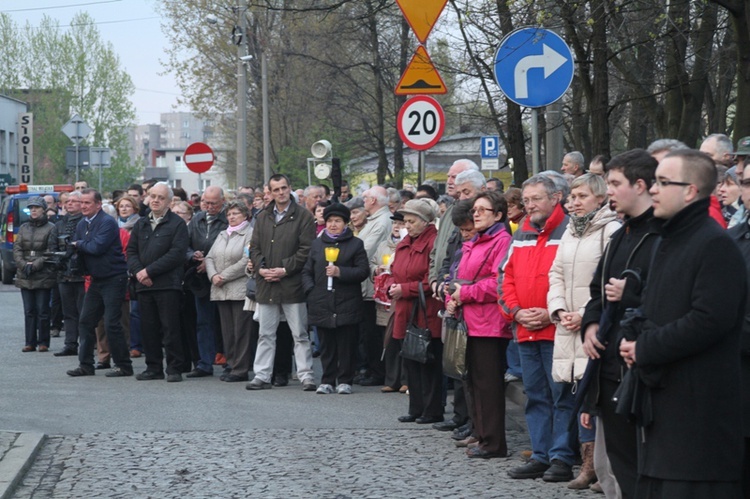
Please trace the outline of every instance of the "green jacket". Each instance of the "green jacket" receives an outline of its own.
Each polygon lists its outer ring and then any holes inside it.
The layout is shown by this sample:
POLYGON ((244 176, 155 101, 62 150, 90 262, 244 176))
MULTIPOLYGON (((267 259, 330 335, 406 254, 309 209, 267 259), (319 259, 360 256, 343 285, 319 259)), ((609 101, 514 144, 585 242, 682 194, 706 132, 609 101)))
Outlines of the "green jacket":
POLYGON ((303 303, 307 300, 303 291, 301 272, 306 262, 312 242, 315 238, 315 223, 313 215, 307 210, 295 203, 293 197, 287 212, 280 222, 276 223, 274 212, 275 202, 257 214, 251 241, 250 256, 256 271, 256 302, 262 304, 303 303), (258 271, 263 268, 276 268, 283 267, 287 274, 278 282, 267 282, 258 271))

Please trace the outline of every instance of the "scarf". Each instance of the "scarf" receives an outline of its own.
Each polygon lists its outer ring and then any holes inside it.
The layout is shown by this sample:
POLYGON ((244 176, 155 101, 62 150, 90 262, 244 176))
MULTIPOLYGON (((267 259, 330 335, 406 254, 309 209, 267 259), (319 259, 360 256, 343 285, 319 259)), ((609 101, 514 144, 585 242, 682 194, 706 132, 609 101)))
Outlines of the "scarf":
POLYGON ((336 240, 342 235, 346 233, 346 231, 350 229, 346 226, 343 231, 339 234, 333 234, 329 232, 327 228, 323 230, 326 236, 335 241, 336 240))
POLYGON ((572 222, 573 226, 573 233, 576 237, 580 238, 583 234, 585 230, 598 211, 598 209, 582 216, 576 216, 570 213, 570 218, 572 222))
POLYGON ((239 224, 235 226, 228 226, 226 230, 229 237, 234 232, 240 231, 244 228, 249 224, 249 220, 245 220, 239 224))

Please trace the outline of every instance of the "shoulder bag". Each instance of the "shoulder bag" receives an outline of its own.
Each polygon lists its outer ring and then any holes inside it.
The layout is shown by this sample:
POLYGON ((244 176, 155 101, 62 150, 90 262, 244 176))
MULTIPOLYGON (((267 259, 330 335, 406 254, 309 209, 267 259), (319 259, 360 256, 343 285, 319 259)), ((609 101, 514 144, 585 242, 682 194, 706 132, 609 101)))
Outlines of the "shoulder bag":
POLYGON ((405 337, 402 343, 401 354, 403 358, 425 364, 434 360, 434 355, 429 346, 432 338, 432 334, 429 328, 420 328, 416 323, 417 313, 421 307, 424 318, 425 325, 427 325, 426 303, 421 283, 418 287, 419 291, 419 297, 414 303, 410 320, 406 330, 405 337))

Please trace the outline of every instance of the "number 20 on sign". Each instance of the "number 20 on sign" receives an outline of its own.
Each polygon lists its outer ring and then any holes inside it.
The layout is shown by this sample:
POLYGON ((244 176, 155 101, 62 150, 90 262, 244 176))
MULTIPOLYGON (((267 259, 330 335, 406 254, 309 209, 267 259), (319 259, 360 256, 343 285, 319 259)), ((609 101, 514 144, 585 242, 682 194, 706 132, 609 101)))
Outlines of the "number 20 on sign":
POLYGON ((401 108, 398 115, 397 124, 399 134, 404 143, 409 147, 415 150, 426 150, 435 145, 441 139, 445 125, 445 116, 442 108, 436 100, 428 96, 420 95, 409 99, 401 108))

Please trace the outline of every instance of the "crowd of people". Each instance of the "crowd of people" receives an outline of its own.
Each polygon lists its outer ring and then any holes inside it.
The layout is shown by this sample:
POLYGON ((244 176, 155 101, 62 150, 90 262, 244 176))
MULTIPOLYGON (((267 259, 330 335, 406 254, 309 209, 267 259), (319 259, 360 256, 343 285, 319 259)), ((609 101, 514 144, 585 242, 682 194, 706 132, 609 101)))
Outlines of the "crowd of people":
POLYGON ((137 380, 212 378, 218 365, 222 382, 244 382, 248 391, 288 385, 293 367, 303 390, 322 394, 352 394, 355 385, 381 386, 381 393, 408 393, 408 409, 397 421, 427 425, 449 433, 470 459, 506 458, 505 391, 508 382, 522 383, 527 399, 525 410, 531 449, 520 453, 525 462, 509 471, 510 478, 564 482, 572 489, 594 488, 610 497, 750 497, 750 311, 747 288, 750 271, 750 169, 743 168, 750 151, 750 137, 740 140, 736 152, 726 135, 713 134, 696 150, 668 138, 608 159, 597 155, 586 168, 581 152, 566 153, 560 172, 544 171, 505 191, 501 181, 486 178, 472 160, 458 160, 449 168, 443 196, 431 180, 410 190, 374 185, 357 196, 347 183, 332 193, 323 185, 294 190, 286 175, 274 174, 262 189, 242 188, 232 197, 214 185, 194 197, 155 180, 114 193, 111 204, 83 183, 61 196, 59 213, 45 198, 29 200, 30 221, 20 228, 14 249, 25 314, 25 352, 48 351, 54 330, 53 289, 59 295, 66 342, 56 356, 78 356, 78 366, 66 372, 71 377, 89 376, 104 368, 108 377, 134 376, 132 358, 145 356, 146 369, 135 375, 137 380), (445 321, 450 318, 466 325, 466 376, 448 380, 443 373, 445 321), (404 340, 415 328, 427 331, 425 361, 400 356, 404 340), (446 420, 446 386, 453 388, 453 415, 446 420), (321 384, 315 382, 312 358, 321 357, 321 384), (43 254, 49 252, 66 255, 52 265, 43 254))

